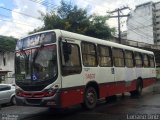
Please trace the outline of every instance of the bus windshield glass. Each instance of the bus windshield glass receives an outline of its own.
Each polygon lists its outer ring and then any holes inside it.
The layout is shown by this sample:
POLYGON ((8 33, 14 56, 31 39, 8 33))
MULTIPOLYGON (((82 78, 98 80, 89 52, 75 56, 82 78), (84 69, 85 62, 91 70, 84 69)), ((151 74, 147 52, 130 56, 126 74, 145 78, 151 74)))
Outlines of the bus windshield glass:
POLYGON ((54 44, 56 41, 55 33, 53 32, 49 32, 47 33, 43 33, 27 37, 27 38, 22 39, 17 42, 15 58, 15 71, 16 83, 18 84, 25 83, 25 85, 33 85, 35 86, 40 85, 49 84, 55 81, 58 73, 57 62, 57 48, 56 44, 54 44))
POLYGON ((19 82, 29 83, 33 82, 35 83, 45 81, 45 82, 48 81, 53 82, 55 79, 57 75, 57 60, 56 49, 56 45, 52 45, 48 46, 42 47, 21 51, 23 52, 17 52, 16 55, 16 81, 19 82))

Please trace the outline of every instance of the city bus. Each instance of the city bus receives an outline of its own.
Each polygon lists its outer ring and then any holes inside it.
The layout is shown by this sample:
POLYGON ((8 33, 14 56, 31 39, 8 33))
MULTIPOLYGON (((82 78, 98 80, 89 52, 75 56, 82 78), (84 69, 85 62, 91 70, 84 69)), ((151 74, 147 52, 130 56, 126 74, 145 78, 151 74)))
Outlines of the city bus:
POLYGON ((95 108, 98 99, 104 99, 114 95, 123 93, 128 92, 132 95, 141 95, 142 89, 155 83, 156 81, 155 56, 153 52, 140 49, 104 40, 99 39, 78 34, 62 30, 55 29, 57 30, 52 30, 40 32, 33 34, 18 40, 16 47, 15 56, 15 72, 16 94, 16 101, 18 105, 39 106, 44 106, 54 108, 66 108, 75 105, 80 104, 87 109, 91 109, 95 108))

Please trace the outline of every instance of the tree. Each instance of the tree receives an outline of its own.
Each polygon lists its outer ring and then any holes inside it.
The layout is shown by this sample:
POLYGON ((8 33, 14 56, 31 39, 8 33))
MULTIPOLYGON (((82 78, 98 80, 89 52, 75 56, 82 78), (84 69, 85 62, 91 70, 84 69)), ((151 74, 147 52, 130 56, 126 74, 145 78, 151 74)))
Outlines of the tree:
POLYGON ((12 37, 0 36, 0 53, 2 53, 10 51, 14 51, 15 49, 17 39, 16 39, 12 37))
POLYGON ((75 4, 74 6, 62 0, 61 3, 62 4, 58 7, 57 11, 54 10, 49 13, 44 14, 43 12, 42 15, 42 21, 44 22, 44 26, 41 28, 36 29, 31 33, 45 30, 56 29, 60 29, 69 31, 94 37, 102 39, 107 39, 112 37, 112 35, 111 34, 115 32, 115 28, 111 28, 106 24, 106 20, 108 20, 108 17, 106 16, 99 16, 94 14, 89 16, 86 9, 78 8, 77 4, 76 6, 75 4))

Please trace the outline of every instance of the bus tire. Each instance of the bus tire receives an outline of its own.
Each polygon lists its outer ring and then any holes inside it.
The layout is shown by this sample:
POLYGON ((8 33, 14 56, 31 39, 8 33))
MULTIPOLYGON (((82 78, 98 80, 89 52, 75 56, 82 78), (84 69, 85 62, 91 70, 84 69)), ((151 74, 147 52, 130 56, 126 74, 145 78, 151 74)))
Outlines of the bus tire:
POLYGON ((138 79, 137 82, 136 90, 129 92, 132 94, 130 95, 134 97, 135 96, 141 96, 143 87, 143 84, 141 79, 138 79))
POLYGON ((95 88, 91 86, 89 86, 88 88, 87 86, 84 97, 84 102, 82 103, 82 107, 89 110, 95 108, 95 107, 97 103, 97 93, 95 88))

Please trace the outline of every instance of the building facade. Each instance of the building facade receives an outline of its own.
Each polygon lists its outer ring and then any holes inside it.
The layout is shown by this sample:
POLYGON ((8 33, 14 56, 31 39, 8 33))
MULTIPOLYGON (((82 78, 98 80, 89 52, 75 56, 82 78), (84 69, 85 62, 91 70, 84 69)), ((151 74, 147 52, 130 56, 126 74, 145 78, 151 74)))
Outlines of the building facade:
POLYGON ((157 3, 152 2, 149 2, 136 6, 135 10, 131 12, 129 18, 128 16, 127 25, 127 29, 128 27, 127 34, 127 39, 150 44, 160 45, 160 2, 155 2, 157 3))
POLYGON ((3 53, 0 53, 0 83, 14 84, 15 82, 15 77, 14 62, 14 52, 7 52, 3 53))

